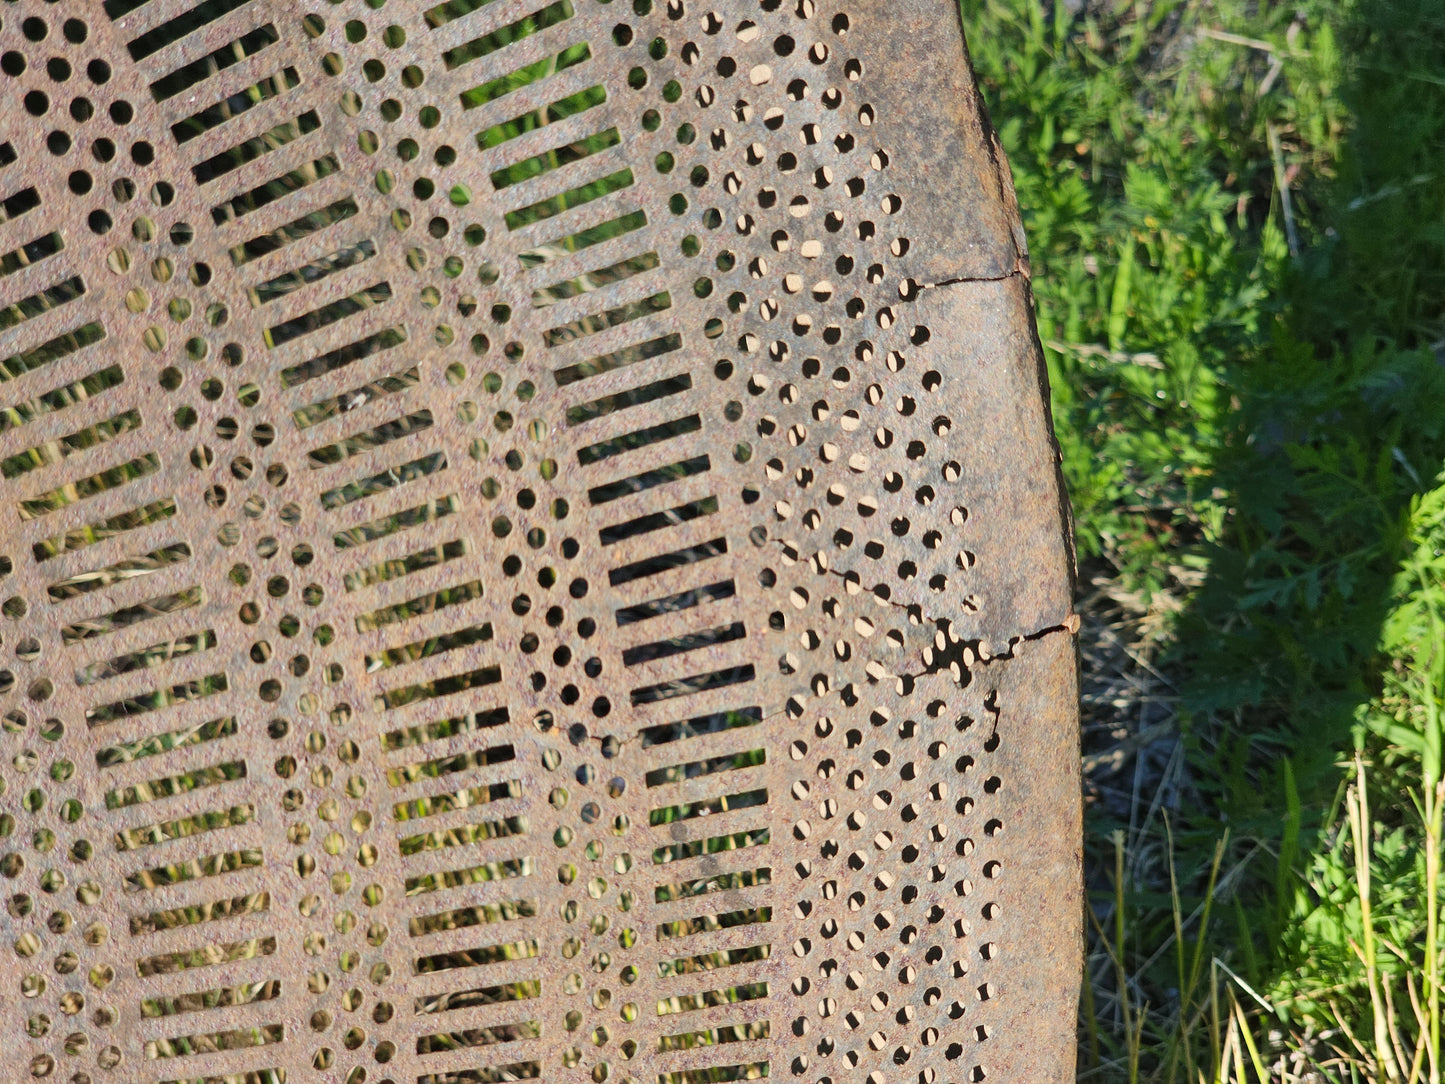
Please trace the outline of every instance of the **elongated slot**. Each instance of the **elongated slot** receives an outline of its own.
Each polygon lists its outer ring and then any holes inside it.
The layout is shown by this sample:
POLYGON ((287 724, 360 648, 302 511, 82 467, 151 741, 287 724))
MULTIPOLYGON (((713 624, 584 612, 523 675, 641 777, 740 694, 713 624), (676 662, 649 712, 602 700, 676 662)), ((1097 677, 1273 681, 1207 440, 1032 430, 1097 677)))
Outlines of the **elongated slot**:
POLYGON ((665 510, 640 516, 629 521, 600 529, 599 535, 602 545, 607 546, 649 533, 661 530, 716 513, 719 507, 716 497, 709 497, 665 510))
POLYGON ((732 851, 750 847, 767 845, 770 841, 770 830, 765 828, 746 830, 730 834, 676 843, 656 848, 652 855, 653 864, 661 864, 732 851))
POLYGON ((620 170, 523 207, 505 213, 504 220, 509 230, 513 231, 535 224, 632 186, 634 182, 634 176, 630 167, 620 170))
POLYGON ((485 711, 454 716, 418 726, 386 732, 381 735, 381 747, 387 751, 396 751, 455 737, 461 734, 488 730, 505 724, 511 719, 507 707, 500 707, 485 711))
POLYGON ((711 713, 680 721, 651 726, 638 731, 644 749, 666 744, 758 725, 763 721, 761 707, 751 706, 746 708, 711 713))
POLYGON ((657 401, 686 391, 694 387, 690 374, 683 373, 635 388, 612 394, 568 408, 566 416, 568 425, 573 426, 584 424, 623 410, 657 401))
POLYGON ((225 692, 229 687, 227 674, 220 672, 151 691, 88 709, 85 714, 87 726, 93 729, 121 720, 210 697, 225 692))
POLYGON ((281 95, 300 84, 300 78, 296 68, 288 66, 280 71, 228 96, 224 99, 194 113, 171 126, 171 132, 178 145, 183 145, 265 102, 281 95))
POLYGON ((533 979, 460 991, 446 992, 416 997, 413 1002, 415 1015, 425 1015, 475 1008, 487 1005, 534 999, 541 996, 542 985, 540 980, 533 979))
POLYGON ((339 550, 352 549, 439 520, 455 513, 460 509, 460 499, 455 493, 393 514, 369 521, 333 535, 333 545, 339 550))
POLYGON ((14 454, 0 461, 0 477, 8 480, 62 461, 75 455, 111 442, 142 427, 142 418, 139 410, 129 410, 69 434, 14 454))
POLYGON ((493 171, 489 176, 494 189, 500 191, 586 159, 604 150, 621 145, 621 137, 617 128, 613 127, 538 154, 493 171))
POLYGON ((765 1020, 746 1023, 720 1025, 700 1030, 659 1036, 656 1049, 659 1054, 672 1051, 708 1048, 731 1043, 766 1040, 770 1037, 770 1022, 765 1020))
POLYGON ((657 941, 661 941, 750 925, 771 922, 772 907, 742 909, 714 915, 704 915, 657 924, 656 932, 657 941))
POLYGON ((535 290, 532 295, 533 308, 546 308, 564 301, 614 285, 660 267, 660 258, 656 252, 647 252, 583 274, 568 280, 535 290))
POLYGON ((143 1053, 147 1060, 152 1060, 210 1054, 234 1050, 248 1049, 280 1043, 284 1040, 285 1030, 282 1024, 261 1025, 162 1039, 148 1040, 143 1047, 143 1053))
POLYGON ((248 290, 248 296, 253 306, 260 306, 282 298, 296 290, 323 280, 332 275, 365 262, 376 255, 376 245, 371 239, 365 239, 313 260, 305 265, 263 282, 248 290))
POLYGON ((149 89, 155 101, 160 102, 176 95, 261 51, 270 45, 279 41, 280 36, 273 24, 268 23, 218 48, 205 56, 184 65, 150 84, 149 89))
POLYGON ((192 555, 191 547, 185 543, 175 543, 138 556, 128 557, 101 568, 80 573, 55 582, 46 589, 51 602, 59 602, 124 582, 130 582, 159 572, 173 565, 189 560, 192 555))
POLYGON ((507 1084, 511 1082, 538 1079, 541 1075, 541 1063, 537 1061, 528 1061, 495 1066, 484 1066, 450 1072, 420 1075, 416 1079, 416 1084, 507 1084))
POLYGON ((125 374, 119 365, 112 365, 23 402, 0 410, 0 435, 46 416, 87 401, 123 383, 125 374))
POLYGON ((493 635, 491 623, 486 623, 432 636, 374 654, 367 654, 364 658, 366 673, 373 673, 409 664, 445 653, 492 641, 493 635))
POLYGON ((150 934, 269 911, 271 904, 270 892, 260 891, 207 902, 134 915, 129 918, 129 932, 132 937, 150 934))
POLYGON ((423 12, 423 17, 430 28, 437 29, 458 18, 462 17, 491 3, 496 0, 445 0, 423 12))
POLYGON ((486 666, 462 673, 445 676, 430 681, 387 690, 373 697, 374 710, 393 710, 429 700, 458 694, 496 684, 502 680, 499 666, 486 666))
POLYGON ((255 805, 243 803, 226 809, 208 811, 136 828, 117 831, 114 835, 114 849, 119 852, 138 849, 192 836, 239 826, 252 822, 255 817, 255 805))
POLYGON ((684 340, 678 332, 665 335, 557 369, 553 373, 556 384, 561 387, 646 361, 681 349, 684 340))
POLYGON ((606 102, 607 92, 604 86, 595 85, 566 96, 546 106, 527 111, 509 120, 495 124, 477 133, 476 139, 479 149, 486 150, 581 113, 606 102))
POLYGON ((95 753, 97 768, 108 768, 177 750, 189 748, 234 736, 239 731, 235 716, 225 716, 163 733, 151 735, 128 742, 103 747, 95 753))
POLYGON ((250 0, 204 0, 200 4, 188 9, 129 42, 127 48, 133 60, 139 61, 168 46, 250 2, 250 0))
POLYGON ((386 397, 402 393, 420 383, 420 370, 415 366, 405 371, 381 377, 366 384, 297 409, 291 415, 298 429, 302 430, 386 397))
POLYGON ((341 171, 341 163, 335 154, 327 154, 260 185, 212 208, 211 215, 214 223, 219 226, 233 220, 237 220, 266 206, 341 171))
POLYGON ((753 681, 757 675, 753 664, 745 664, 635 689, 629 696, 634 707, 703 693, 753 681))
POLYGON ((617 625, 623 627, 669 614, 683 611, 697 607, 707 602, 718 601, 735 597, 736 589, 735 581, 730 579, 689 590, 617 610, 615 614, 617 625))
POLYGON ((759 982, 708 990, 661 999, 657 1003, 657 1015, 662 1016, 697 1011, 708 1008, 768 998, 770 986, 765 982, 759 982))
POLYGON ((458 559, 469 553, 469 545, 465 540, 457 539, 424 549, 408 555, 382 562, 343 576, 343 586, 348 592, 384 583, 458 559))
POLYGON ((310 380, 320 377, 378 353, 392 349, 406 342, 409 337, 404 326, 394 324, 357 341, 322 354, 298 365, 282 369, 280 375, 281 386, 288 389, 310 380))
POLYGON ((488 966, 509 961, 536 958, 539 954, 539 942, 535 939, 526 939, 508 943, 435 954, 417 958, 413 964, 413 974, 420 975, 449 970, 488 966))
POLYGON ((558 24, 572 17, 574 13, 570 0, 558 0, 542 9, 463 44, 444 51, 441 56, 446 69, 450 70, 514 44, 525 38, 558 24))
POLYGON ((515 91, 544 80, 591 59, 592 55, 589 43, 580 42, 565 48, 556 54, 525 65, 513 71, 494 78, 460 93, 459 99, 464 111, 485 105, 515 91))
POLYGON ((712 971, 718 969, 763 961, 771 958, 771 944, 760 944, 742 948, 714 951, 668 960, 660 960, 657 964, 657 977, 666 978, 712 971))
POLYGON ((73 679, 79 688, 129 673, 156 667, 178 659, 194 656, 213 649, 218 642, 214 630, 205 630, 152 644, 134 651, 97 661, 75 671, 73 679))
POLYGON ((106 792, 105 805, 108 811, 146 803, 247 778, 247 766, 244 760, 233 760, 136 784, 106 792))
POLYGON ((609 585, 616 587, 703 561, 709 560, 728 554, 728 544, 726 538, 719 537, 706 542, 650 557, 609 570, 609 585))
POLYGON ((524 270, 543 265, 617 238, 645 227, 648 221, 645 212, 639 209, 621 215, 589 228, 560 237, 553 241, 519 253, 517 258, 524 270))
POLYGON ((265 132, 229 148, 194 166, 191 171, 197 185, 209 184, 245 165, 319 130, 321 126, 319 114, 314 110, 276 125, 265 132))
POLYGON ((673 306, 670 292, 664 291, 588 316, 582 317, 568 324, 550 328, 543 335, 544 344, 550 348, 610 329, 644 317, 668 310, 673 306))
POLYGON ((487 1027, 420 1035, 416 1038, 415 1049, 418 1055, 492 1046, 538 1038, 541 1034, 541 1024, 536 1021, 524 1021, 515 1023, 491 1025, 487 1027))
POLYGON ((705 454, 647 471, 588 489, 589 502, 595 506, 603 504, 704 473, 711 469, 710 457, 705 454))
POLYGON ((484 594, 483 584, 479 579, 436 590, 409 600, 358 615, 354 621, 358 632, 370 632, 403 621, 482 598, 484 594))
POLYGON ((80 276, 73 276, 0 309, 0 330, 11 328, 77 299, 86 293, 86 288, 80 276))
POLYGON ((447 468, 447 460, 444 453, 436 452, 408 462, 322 492, 318 497, 322 508, 329 511, 404 485, 443 471, 447 468))
POLYGON ((197 880, 215 877, 262 867, 264 863, 263 851, 258 848, 224 852, 199 857, 186 861, 139 870, 127 875, 122 881, 123 890, 130 893, 153 890, 197 880))
POLYGON ((33 240, 22 246, 0 256, 0 279, 32 266, 49 257, 57 254, 65 249, 64 237, 58 232, 52 232, 33 240))
POLYGON ((587 466, 681 436, 701 431, 702 425, 699 415, 693 414, 627 433, 578 449, 577 454, 579 465, 587 466))
POLYGON ((748 791, 726 795, 721 795, 697 801, 652 809, 649 813, 649 824, 654 827, 661 825, 762 806, 768 804, 768 792, 766 788, 756 788, 748 791))
POLYGON ((433 424, 433 415, 429 409, 423 409, 402 417, 396 418, 331 444, 314 449, 308 453, 308 463, 314 469, 335 465, 347 459, 430 429, 433 424))
POLYGON ((710 629, 686 634, 625 649, 623 653, 623 665, 630 667, 664 659, 744 639, 746 635, 745 624, 740 621, 710 629))
MULTIPOLYGON (((140 1016, 144 1019, 154 1019, 194 1012, 240 1006, 273 1000, 281 995, 282 985, 280 979, 268 979, 255 982, 169 996, 143 999, 140 1003, 140 1016)), ((251 956, 268 954, 256 951, 251 956)), ((266 939, 257 939, 258 947, 266 939)))
POLYGON ((739 770, 766 764, 766 750, 759 748, 660 768, 647 772, 644 778, 648 788, 681 782, 690 779, 700 778, 728 771, 739 770))
POLYGON ((65 553, 77 551, 149 525, 167 520, 176 514, 178 507, 173 498, 163 498, 140 507, 122 512, 101 521, 94 522, 33 544, 32 552, 36 562, 42 562, 65 553))
MULTIPOLYGON (((272 937, 259 937, 152 956, 137 960, 136 969, 139 977, 145 978, 220 965, 272 955, 276 949, 276 939, 272 937)), ((199 1005, 195 1008, 213 1008, 221 1005, 199 1005)), ((167 1013, 158 1013, 154 1015, 170 1015, 167 1013)))
POLYGON ((449 829, 426 832, 400 838, 397 842, 399 853, 404 857, 462 846, 467 846, 526 834, 530 825, 526 816, 514 816, 497 820, 459 825, 449 829))
POLYGON ((404 885, 406 898, 464 886, 485 884, 501 880, 530 876, 536 872, 535 860, 529 856, 496 862, 488 862, 459 869, 428 874, 407 878, 404 885))
POLYGON ((55 362, 105 339, 106 331, 101 323, 92 321, 57 336, 31 349, 0 360, 0 383, 6 382, 55 362))
POLYGON ((654 893, 654 902, 663 903, 699 897, 713 893, 767 885, 771 884, 771 868, 765 867, 759 869, 714 875, 688 881, 656 886, 654 893))
POLYGON ((357 215, 360 208, 353 197, 345 196, 315 211, 309 212, 264 234, 259 235, 229 249, 228 254, 234 266, 238 268, 357 215))
POLYGON ((521 797, 521 782, 514 779, 507 782, 479 785, 393 804, 393 816, 399 822, 420 819, 521 797))
POLYGON ((389 786, 395 788, 426 780, 443 778, 447 776, 514 761, 516 757, 515 747, 509 743, 495 746, 449 754, 445 756, 386 769, 386 778, 389 786))
POLYGON ((62 627, 62 643, 68 646, 96 637, 109 634, 138 624, 192 608, 201 604, 204 598, 201 587, 193 586, 180 591, 160 596, 89 619, 62 627))
POLYGON ((0 223, 12 221, 42 204, 38 190, 32 186, 20 190, 0 201, 0 223))
POLYGON ((303 336, 308 335, 388 301, 392 296, 392 289, 389 283, 379 282, 360 291, 267 329, 262 337, 269 349, 275 349, 303 336))
POLYGON ((769 1062, 763 1061, 743 1064, 718 1066, 657 1074, 657 1084, 730 1084, 735 1081, 752 1080, 769 1077, 769 1062))

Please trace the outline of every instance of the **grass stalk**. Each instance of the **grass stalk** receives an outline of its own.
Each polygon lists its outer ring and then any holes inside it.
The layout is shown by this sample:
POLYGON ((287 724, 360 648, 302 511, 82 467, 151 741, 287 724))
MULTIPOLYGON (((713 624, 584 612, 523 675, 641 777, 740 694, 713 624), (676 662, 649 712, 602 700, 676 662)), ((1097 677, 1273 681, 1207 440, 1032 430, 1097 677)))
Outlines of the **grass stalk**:
POLYGON ((1372 1012, 1373 1054, 1388 1080, 1393 1082, 1401 1080, 1400 1069, 1395 1056, 1388 1009, 1378 973, 1378 959, 1374 923, 1371 878, 1371 824, 1363 759, 1357 753, 1354 760, 1356 778, 1347 805, 1353 849, 1355 882, 1361 913, 1361 943, 1352 943, 1365 968, 1367 988, 1372 1012))
POLYGON ((1424 708, 1425 724, 1422 760, 1422 807, 1425 835, 1426 891, 1426 919, 1424 957, 1426 997, 1425 1011, 1426 1051, 1429 1084, 1440 1084, 1440 992, 1439 894, 1442 821, 1445 817, 1445 781, 1441 778, 1442 723, 1440 709, 1441 695, 1445 688, 1445 624, 1436 601, 1440 586, 1433 590, 1422 568, 1419 575, 1430 623, 1429 651, 1424 671, 1423 688, 1417 691, 1424 708))

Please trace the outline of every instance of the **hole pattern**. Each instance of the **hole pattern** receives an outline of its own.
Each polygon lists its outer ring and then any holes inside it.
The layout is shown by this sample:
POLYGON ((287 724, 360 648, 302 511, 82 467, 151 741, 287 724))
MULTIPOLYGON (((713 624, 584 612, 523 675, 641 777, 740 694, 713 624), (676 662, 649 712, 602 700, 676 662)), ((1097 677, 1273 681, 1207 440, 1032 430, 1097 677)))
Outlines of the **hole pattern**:
MULTIPOLYGON (((1033 359, 1031 339, 962 350, 917 174, 923 161, 889 63, 892 22, 876 2, 620 0, 268 3, 262 0, 104 0, 83 12, 22 0, 0 10, 0 88, 17 106, 0 124, 0 888, 9 917, 4 1024, 34 1079, 455 1084, 530 1078, 684 1084, 782 1077, 805 1082, 1009 1079, 1025 944, 1009 914, 1027 896, 1029 819, 1013 788, 1034 740, 1007 690, 1043 624, 1016 607, 998 539, 1034 548, 1028 574, 1067 593, 1056 492, 1018 522, 991 494, 987 354, 1033 359)), ((1028 326, 1024 288, 1000 274, 977 302, 1028 326)), ((1033 405, 1007 438, 1047 454, 1039 389, 1004 389, 1033 405)), ((988 249, 992 234, 968 221, 946 240, 988 249)), ((1078 910, 1064 897, 1047 919, 1066 931, 1078 910)))

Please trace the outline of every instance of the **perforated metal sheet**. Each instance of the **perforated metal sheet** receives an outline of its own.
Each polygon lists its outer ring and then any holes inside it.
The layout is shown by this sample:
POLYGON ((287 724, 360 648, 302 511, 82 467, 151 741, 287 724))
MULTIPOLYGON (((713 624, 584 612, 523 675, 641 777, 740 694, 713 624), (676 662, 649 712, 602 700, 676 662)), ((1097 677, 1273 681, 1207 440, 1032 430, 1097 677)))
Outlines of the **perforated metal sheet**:
POLYGON ((710 1084, 767 1077, 811 1084, 1068 1080, 1079 957, 1079 822, 1068 535, 1012 190, 973 89, 953 0, 366 0, 23 0, 0 4, 0 782, 0 1028, 13 1080, 461 1084, 513 1080, 710 1084))

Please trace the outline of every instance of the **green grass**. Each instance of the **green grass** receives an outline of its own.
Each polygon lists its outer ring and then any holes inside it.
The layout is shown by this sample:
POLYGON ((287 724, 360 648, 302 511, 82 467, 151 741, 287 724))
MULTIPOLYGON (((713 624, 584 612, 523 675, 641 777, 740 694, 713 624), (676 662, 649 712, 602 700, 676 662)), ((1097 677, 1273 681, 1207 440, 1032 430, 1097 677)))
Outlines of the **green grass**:
POLYGON ((1089 821, 1090 886, 1099 923, 1085 1004, 1081 1075, 1089 1079, 1272 1079, 1294 1079, 1314 1064, 1325 1080, 1439 1079, 1438 1046, 1439 699, 1445 690, 1445 569, 1437 555, 1445 544, 1445 13, 1438 0, 1134 0, 1098 0, 1078 14, 1040 0, 963 0, 973 60, 1014 171, 1029 238, 1059 434, 1085 568, 1173 614, 1162 666, 1180 691, 1177 727, 1181 767, 1157 799, 1172 815, 1123 825, 1096 811, 1089 821))

